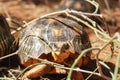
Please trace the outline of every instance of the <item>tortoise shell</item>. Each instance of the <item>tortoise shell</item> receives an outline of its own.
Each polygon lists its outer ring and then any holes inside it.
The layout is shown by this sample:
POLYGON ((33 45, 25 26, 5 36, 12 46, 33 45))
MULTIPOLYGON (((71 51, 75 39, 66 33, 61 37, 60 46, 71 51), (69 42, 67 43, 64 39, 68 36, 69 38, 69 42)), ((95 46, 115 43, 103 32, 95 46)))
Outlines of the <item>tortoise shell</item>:
MULTIPOLYGON (((38 58, 43 54, 48 54, 52 52, 65 52, 63 51, 68 50, 72 53, 75 53, 80 54, 82 50, 86 49, 91 47, 90 41, 88 35, 82 26, 77 22, 69 18, 61 16, 58 16, 54 18, 49 17, 47 18, 41 18, 31 23, 28 23, 27 26, 22 32, 19 38, 19 48, 18 50, 21 60, 22 63, 26 62, 29 58, 26 56, 28 55, 33 58, 38 58)), ((90 58, 90 52, 88 53, 86 53, 85 56, 89 56, 90 58)))
MULTIPOLYGON (((88 2, 89 1, 83 0, 61 0, 60 7, 61 10, 68 9, 79 10, 77 11, 87 12, 91 13, 95 11, 95 6, 88 2)), ((92 2, 92 1, 91 0, 91 2, 92 2)), ((99 11, 98 10, 98 12, 99 12, 99 11)))
POLYGON ((11 45, 12 45, 14 41, 14 37, 11 35, 10 28, 4 16, 0 14, 0 57, 2 57, 6 55, 7 55, 13 51, 15 50, 13 50, 11 45))

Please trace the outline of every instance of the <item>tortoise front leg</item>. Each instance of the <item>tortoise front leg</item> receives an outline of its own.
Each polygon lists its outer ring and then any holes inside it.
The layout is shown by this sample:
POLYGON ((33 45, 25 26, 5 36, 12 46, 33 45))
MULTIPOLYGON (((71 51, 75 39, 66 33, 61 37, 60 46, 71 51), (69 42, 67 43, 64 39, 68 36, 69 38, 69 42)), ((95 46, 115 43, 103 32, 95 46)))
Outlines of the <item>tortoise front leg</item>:
POLYGON ((51 66, 46 64, 40 64, 42 65, 38 65, 29 70, 30 71, 25 72, 23 76, 22 75, 22 79, 27 78, 31 78, 29 79, 33 78, 36 78, 43 75, 44 74, 45 74, 51 71, 51 66))
POLYGON ((67 71, 64 69, 59 68, 50 66, 51 65, 45 64, 42 64, 38 65, 29 70, 30 71, 25 72, 23 76, 22 75, 22 79, 28 78, 32 79, 30 78, 36 78, 45 74, 67 74, 67 71))
MULTIPOLYGON (((55 67, 53 67, 49 65, 45 64, 40 64, 42 65, 38 65, 34 67, 30 70, 25 73, 24 74, 22 77, 22 79, 29 78, 29 79, 34 78, 36 78, 45 74, 66 74, 69 72, 67 70, 55 67)), ((84 80, 81 72, 79 72, 73 71, 72 75, 71 80, 84 80)))

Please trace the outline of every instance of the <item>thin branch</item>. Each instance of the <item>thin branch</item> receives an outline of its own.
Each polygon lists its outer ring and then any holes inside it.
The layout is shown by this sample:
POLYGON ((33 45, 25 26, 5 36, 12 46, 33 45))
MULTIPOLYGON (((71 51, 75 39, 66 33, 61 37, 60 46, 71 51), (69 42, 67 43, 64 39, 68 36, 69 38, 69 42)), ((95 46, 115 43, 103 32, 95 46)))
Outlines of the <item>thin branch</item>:
POLYGON ((104 33, 97 29, 93 26, 92 26, 87 22, 77 17, 72 15, 67 12, 66 11, 66 15, 80 22, 93 30, 99 33, 108 38, 110 38, 110 36, 108 34, 104 33))
POLYGON ((99 48, 90 48, 83 50, 78 57, 77 57, 72 65, 67 77, 67 80, 70 80, 71 78, 72 72, 74 68, 82 56, 86 53, 92 50, 99 50, 99 48))
POLYGON ((99 9, 99 4, 94 0, 85 0, 90 3, 94 6, 95 6, 95 11, 92 13, 97 13, 99 9))
POLYGON ((96 63, 98 66, 98 70, 102 77, 106 79, 106 80, 110 80, 111 79, 103 74, 101 64, 100 65, 98 57, 101 51, 109 44, 117 37, 115 36, 113 36, 110 40, 101 47, 96 56, 96 63))
POLYGON ((117 57, 116 64, 114 72, 114 75, 113 80, 117 80, 117 76, 119 67, 120 59, 120 52, 117 57))
POLYGON ((12 56, 17 55, 17 52, 14 52, 14 53, 1 57, 0 56, 0 60, 7 58, 12 56))

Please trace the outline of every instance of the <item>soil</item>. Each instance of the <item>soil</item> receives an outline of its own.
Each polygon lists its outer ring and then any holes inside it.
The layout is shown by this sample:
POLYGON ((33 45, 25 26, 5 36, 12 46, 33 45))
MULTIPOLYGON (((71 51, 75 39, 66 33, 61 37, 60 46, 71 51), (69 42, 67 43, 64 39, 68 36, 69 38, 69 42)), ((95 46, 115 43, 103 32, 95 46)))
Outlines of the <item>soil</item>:
MULTIPOLYGON (((24 23, 24 22, 28 22, 43 15, 48 14, 48 13, 60 10, 60 2, 59 0, 55 2, 53 1, 55 0, 51 0, 51 1, 50 5, 47 1, 50 1, 48 0, 44 0, 47 2, 41 2, 37 3, 37 0, 25 0, 27 1, 21 0, 11 0, 3 1, 5 0, 0 0, 0 13, 2 14, 6 17, 8 21, 11 28, 11 30, 15 29, 20 26, 17 25, 12 23, 8 20, 9 19, 15 20, 13 21, 21 25, 25 24, 24 23)), ((99 6, 102 6, 102 10, 101 13, 105 19, 105 21, 108 25, 110 32, 111 35, 113 35, 117 32, 120 32, 120 5, 118 4, 119 5, 114 5, 114 7, 111 7, 110 5, 110 9, 107 8, 101 5, 99 6)), ((114 70, 115 65, 117 56, 118 56, 118 52, 115 52, 112 57, 110 57, 107 59, 106 59, 108 55, 109 54, 111 53, 110 46, 110 45, 107 47, 100 53, 99 58, 99 59, 104 60, 105 60, 106 64, 107 64, 114 70)), ((88 29, 85 30, 88 32, 88 33, 90 37, 91 42, 93 47, 98 47, 103 45, 104 43, 105 42, 99 41, 97 41, 98 39, 93 31, 94 30, 88 29)), ((96 67, 96 63, 95 56, 97 51, 93 51, 92 57, 91 55, 92 60, 88 65, 87 63, 86 67, 82 67, 83 69, 87 69, 92 71, 92 70, 96 69, 93 67, 96 67), (90 64, 91 66, 91 64, 95 66, 88 67, 90 64)), ((93 76, 88 80, 98 80, 98 77, 97 78, 93 76)), ((113 3, 109 3, 109 5, 116 4, 116 2, 111 2, 113 3)), ((106 73, 109 77, 110 76, 106 70, 105 75, 106 73)), ((84 77, 86 77, 86 74, 83 73, 84 77)), ((106 26, 101 26, 105 29, 106 26)), ((118 1, 120 2, 119 0, 115 0, 113 1, 118 1)), ((104 79, 100 79, 99 77, 99 80, 103 80, 104 79)), ((19 34, 15 35, 16 36, 19 34)), ((59 77, 58 75, 57 78, 59 77)), ((0 69, 2 69, 1 67, 0 69)), ((52 80, 54 80, 53 78, 52 80)), ((120 65, 119 66, 120 68, 120 65)))

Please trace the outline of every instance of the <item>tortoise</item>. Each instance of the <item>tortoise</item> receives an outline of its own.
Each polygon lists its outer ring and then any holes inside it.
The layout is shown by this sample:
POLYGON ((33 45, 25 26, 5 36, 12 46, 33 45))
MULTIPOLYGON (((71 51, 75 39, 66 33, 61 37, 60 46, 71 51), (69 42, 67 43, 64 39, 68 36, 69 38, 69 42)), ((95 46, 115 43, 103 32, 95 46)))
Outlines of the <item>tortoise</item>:
MULTIPOLYGON (((11 54, 11 53, 16 51, 17 49, 17 43, 15 42, 15 38, 14 37, 11 33, 10 27, 5 18, 2 13, 1 15, 0 13, 0 57, 1 57, 11 54)), ((20 60, 15 58, 19 58, 17 57, 19 56, 15 55, 14 56, 2 59, 0 59, 0 66, 12 67, 15 66, 13 67, 17 66, 16 62, 14 65, 14 63, 17 59, 18 61, 20 60)))
MULTIPOLYGON (((97 2, 99 1, 95 1, 83 0, 61 0, 60 5, 60 10, 69 9, 71 9, 84 12, 93 13, 95 10, 97 5, 98 6, 99 6, 97 2)), ((100 13, 100 10, 98 9, 97 13, 100 13)))
MULTIPOLYGON (((65 65, 70 67, 76 58, 78 57, 82 50, 86 49, 91 47, 91 45, 88 34, 87 33, 85 30, 83 25, 72 19, 63 14, 59 15, 53 15, 37 19, 27 24, 27 27, 24 29, 20 35, 19 40, 19 46, 18 53, 20 57, 22 65, 23 65, 26 67, 32 64, 39 63, 40 61, 36 59, 41 59, 65 65)), ((62 73, 60 74, 66 73, 67 75, 67 70, 61 70, 59 67, 60 71, 56 71, 59 69, 47 64, 42 64, 34 67, 30 70, 24 73, 25 74, 21 77, 24 78, 33 78, 44 75, 45 74, 58 73, 62 73)), ((88 63, 90 60, 91 51, 90 51, 87 53, 81 58, 76 66, 80 67, 88 63)), ((74 73, 72 79, 82 80, 83 78, 81 73, 79 72, 72 72, 74 73), (78 75, 77 77, 75 76, 78 75)))
MULTIPOLYGON (((11 35, 10 28, 5 18, 1 13, 0 16, 0 57, 2 57, 6 55, 12 53, 10 52, 15 51, 13 50, 11 45, 12 45, 14 41, 14 37, 11 35)), ((0 61, 1 61, 1 60, 0 59, 0 61)))
POLYGON ((13 38, 10 32, 10 29, 8 25, 6 20, 5 19, 1 14, 0 16, 0 57, 5 55, 10 52, 8 51, 10 50, 8 50, 11 44, 12 44, 13 38), (7 51, 9 52, 6 52, 7 51))

